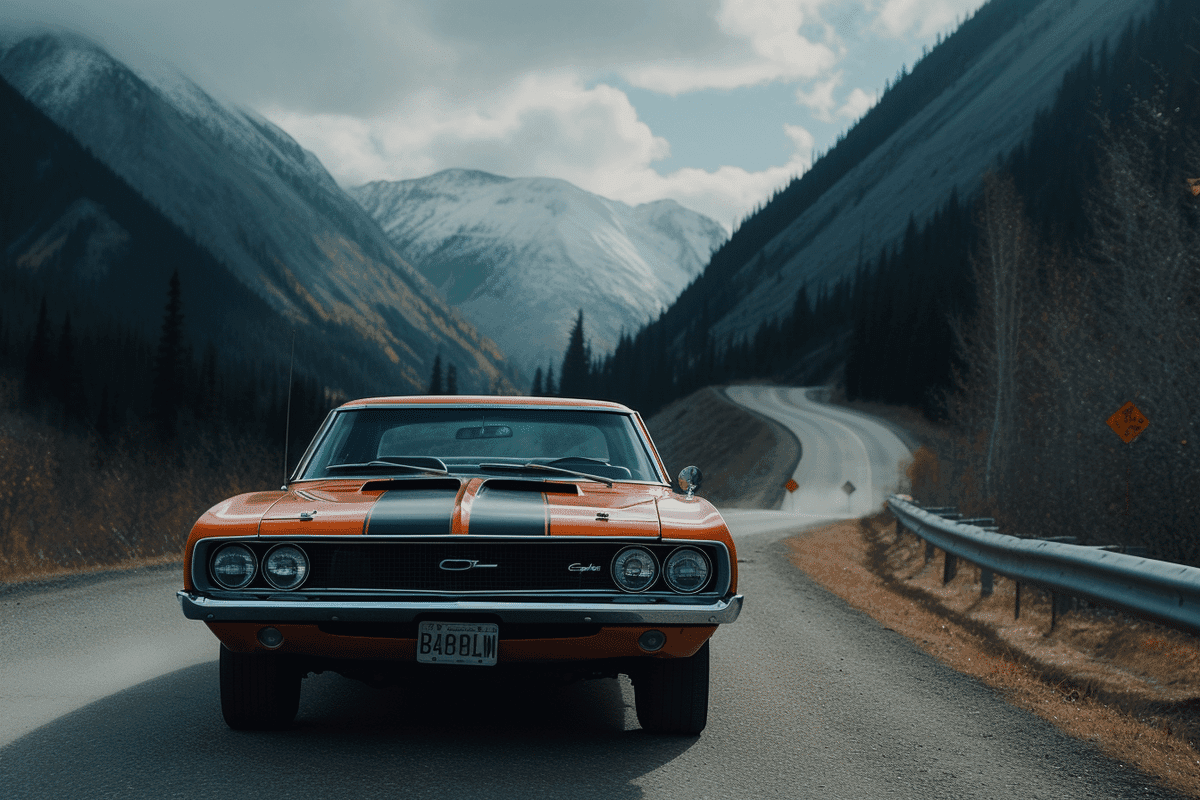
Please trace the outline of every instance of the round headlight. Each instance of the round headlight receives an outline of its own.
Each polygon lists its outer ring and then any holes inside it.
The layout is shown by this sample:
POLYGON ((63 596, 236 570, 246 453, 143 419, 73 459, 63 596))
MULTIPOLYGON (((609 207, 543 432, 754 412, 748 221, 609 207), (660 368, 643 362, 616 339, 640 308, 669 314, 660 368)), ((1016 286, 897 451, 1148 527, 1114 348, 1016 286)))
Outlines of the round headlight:
POLYGON ((255 557, 251 550, 246 546, 238 544, 231 544, 220 548, 215 554, 211 563, 211 572, 214 579, 221 587, 228 589, 239 589, 248 585, 254 577, 257 565, 255 557))
POLYGON ((267 580, 273 587, 284 590, 295 589, 303 583, 309 570, 309 562, 306 555, 300 548, 293 545, 279 545, 268 553, 264 563, 264 572, 267 580))
POLYGON ((658 565, 651 552, 641 547, 629 547, 620 551, 612 561, 611 573, 614 580, 621 589, 628 592, 640 592, 650 587, 657 577, 658 565))
POLYGON ((667 583, 674 591, 682 593, 693 593, 700 590, 708 580, 710 572, 710 566, 707 557, 700 551, 690 548, 680 548, 673 552, 666 561, 664 571, 667 583))

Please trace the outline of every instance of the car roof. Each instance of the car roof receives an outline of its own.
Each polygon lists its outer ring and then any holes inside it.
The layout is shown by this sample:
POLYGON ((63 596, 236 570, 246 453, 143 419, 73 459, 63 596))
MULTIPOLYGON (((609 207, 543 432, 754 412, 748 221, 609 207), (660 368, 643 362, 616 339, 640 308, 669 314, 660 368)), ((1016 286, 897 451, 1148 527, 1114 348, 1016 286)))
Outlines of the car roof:
POLYGON ((611 411, 631 414, 633 410, 621 404, 608 401, 573 398, 521 396, 465 395, 411 395, 363 398, 347 402, 339 408, 343 408, 416 405, 421 406, 444 406, 470 408, 508 406, 570 409, 590 409, 611 411))

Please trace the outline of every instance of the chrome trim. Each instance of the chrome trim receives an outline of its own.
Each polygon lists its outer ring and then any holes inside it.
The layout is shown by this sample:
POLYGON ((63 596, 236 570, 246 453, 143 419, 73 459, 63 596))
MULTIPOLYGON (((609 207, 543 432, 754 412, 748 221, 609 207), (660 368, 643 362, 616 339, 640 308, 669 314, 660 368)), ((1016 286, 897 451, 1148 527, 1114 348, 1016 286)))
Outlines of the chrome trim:
POLYGON ((460 601, 407 601, 383 602, 268 600, 217 600, 181 590, 177 593, 185 618, 208 622, 247 622, 313 624, 327 621, 396 623, 414 621, 417 616, 432 613, 486 613, 498 617, 502 623, 575 623, 669 625, 705 624, 727 624, 735 621, 741 613, 744 595, 736 595, 707 605, 655 603, 568 603, 460 601))
POLYGON ((513 403, 475 402, 423 403, 359 403, 352 401, 335 409, 334 412, 346 412, 366 408, 402 409, 406 408, 441 409, 451 408, 476 409, 563 410, 586 411, 595 411, 628 416, 635 412, 627 407, 614 407, 606 405, 582 405, 547 403, 513 403))

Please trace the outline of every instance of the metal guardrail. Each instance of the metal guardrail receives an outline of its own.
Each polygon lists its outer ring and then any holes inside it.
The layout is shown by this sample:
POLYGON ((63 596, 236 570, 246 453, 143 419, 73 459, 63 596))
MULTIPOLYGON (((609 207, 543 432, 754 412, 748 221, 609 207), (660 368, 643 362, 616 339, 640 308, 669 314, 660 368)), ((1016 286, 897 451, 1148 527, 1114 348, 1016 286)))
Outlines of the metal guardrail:
POLYGON ((1091 547, 1034 539, 1021 539, 942 517, 899 496, 893 494, 886 502, 900 524, 930 545, 947 552, 947 573, 952 575, 951 556, 977 564, 981 569, 1005 576, 1020 584, 1035 585, 1056 594, 1076 597, 1200 635, 1200 569, 1091 547))

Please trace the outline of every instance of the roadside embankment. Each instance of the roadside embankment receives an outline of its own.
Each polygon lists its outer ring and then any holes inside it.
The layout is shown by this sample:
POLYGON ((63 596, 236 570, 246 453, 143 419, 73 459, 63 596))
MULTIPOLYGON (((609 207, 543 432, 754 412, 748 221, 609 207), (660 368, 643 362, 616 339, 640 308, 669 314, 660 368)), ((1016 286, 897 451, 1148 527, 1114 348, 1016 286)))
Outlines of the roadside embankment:
POLYGON ((943 586, 941 557, 926 562, 924 544, 909 532, 896 538, 894 517, 885 512, 870 518, 836 523, 796 536, 788 541, 793 563, 835 594, 910 640, 944 663, 1001 691, 1012 704, 1032 711, 1077 738, 1093 742, 1103 752, 1156 777, 1175 790, 1200 797, 1200 642, 1196 637, 1099 609, 1078 609, 1060 617, 1052 631, 1049 601, 1043 593, 1027 588, 1022 594, 1020 618, 1014 619, 1014 584, 998 578, 992 597, 980 598, 978 569, 961 561, 956 579, 943 586))
POLYGON ((702 470, 704 477, 701 494, 719 508, 777 508, 782 500, 787 482, 800 458, 800 445, 785 427, 732 403, 717 387, 707 387, 671 404, 645 422, 672 478, 685 466, 696 465, 702 470))

